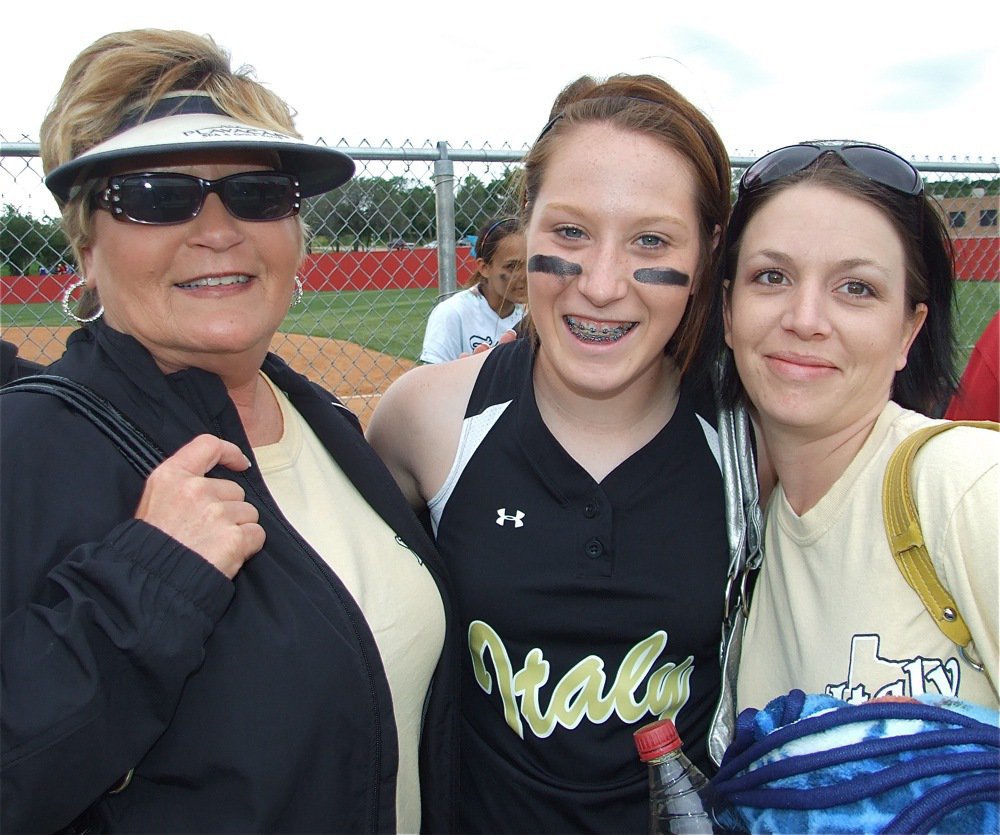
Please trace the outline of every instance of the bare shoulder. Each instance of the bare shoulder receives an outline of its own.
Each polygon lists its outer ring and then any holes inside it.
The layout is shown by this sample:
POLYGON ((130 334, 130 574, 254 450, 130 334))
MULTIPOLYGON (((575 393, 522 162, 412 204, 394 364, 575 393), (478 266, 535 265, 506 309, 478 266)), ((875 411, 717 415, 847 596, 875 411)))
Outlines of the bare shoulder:
POLYGON ((476 355, 449 362, 418 366, 408 371, 391 384, 378 403, 373 416, 372 425, 377 433, 379 424, 386 420, 395 420, 401 417, 408 422, 432 421, 436 423, 451 420, 455 415, 460 423, 480 369, 485 359, 485 355, 476 355))
POLYGON ((366 434, 369 441, 388 466, 413 504, 418 505, 434 495, 446 478, 458 446, 465 411, 479 372, 487 357, 484 353, 444 363, 415 367, 394 382, 381 398, 374 411, 366 434))

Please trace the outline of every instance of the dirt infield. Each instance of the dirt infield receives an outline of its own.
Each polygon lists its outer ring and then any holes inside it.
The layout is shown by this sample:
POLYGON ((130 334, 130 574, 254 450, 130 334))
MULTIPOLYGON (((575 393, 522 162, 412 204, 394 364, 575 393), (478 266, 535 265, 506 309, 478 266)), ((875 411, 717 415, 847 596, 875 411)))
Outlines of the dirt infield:
MULTIPOLYGON (((278 333, 272 342, 272 349, 295 369, 332 391, 357 414, 365 427, 378 398, 392 381, 414 366, 415 362, 369 350, 351 342, 303 335, 278 333)), ((70 327, 51 328, 47 327, 26 328, 10 326, 3 329, 4 338, 18 345, 20 355, 27 359, 46 363, 57 359, 63 352, 66 338, 75 329, 70 327)))

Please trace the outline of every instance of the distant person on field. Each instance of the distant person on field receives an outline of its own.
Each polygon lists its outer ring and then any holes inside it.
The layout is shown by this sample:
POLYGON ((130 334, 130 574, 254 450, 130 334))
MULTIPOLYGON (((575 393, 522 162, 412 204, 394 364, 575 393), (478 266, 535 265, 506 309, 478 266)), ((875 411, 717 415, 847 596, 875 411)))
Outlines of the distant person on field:
POLYGON ((948 420, 985 420, 1000 421, 1000 385, 998 381, 998 366, 1000 362, 1000 311, 992 319, 976 343, 960 382, 958 390, 952 399, 944 415, 948 420))
POLYGON ((516 218, 510 217, 490 220, 483 228, 477 240, 476 255, 477 270, 470 281, 471 286, 440 302, 432 311, 428 320, 420 360, 425 363, 438 363, 456 359, 480 346, 492 347, 498 343, 502 335, 516 326, 524 315, 524 303, 526 296, 525 241, 516 218))

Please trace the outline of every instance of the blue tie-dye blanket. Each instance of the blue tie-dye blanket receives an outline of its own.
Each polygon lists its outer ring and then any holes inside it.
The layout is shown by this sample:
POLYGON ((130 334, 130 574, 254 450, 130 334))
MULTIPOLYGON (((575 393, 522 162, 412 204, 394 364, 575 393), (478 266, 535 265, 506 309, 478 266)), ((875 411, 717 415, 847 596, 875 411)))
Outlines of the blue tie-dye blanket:
POLYGON ((793 691, 770 702, 763 710, 746 709, 739 715, 735 736, 712 783, 727 809, 720 818, 735 831, 782 833, 924 833, 997 833, 1000 826, 1000 713, 942 695, 878 700, 855 706, 831 697, 793 691))

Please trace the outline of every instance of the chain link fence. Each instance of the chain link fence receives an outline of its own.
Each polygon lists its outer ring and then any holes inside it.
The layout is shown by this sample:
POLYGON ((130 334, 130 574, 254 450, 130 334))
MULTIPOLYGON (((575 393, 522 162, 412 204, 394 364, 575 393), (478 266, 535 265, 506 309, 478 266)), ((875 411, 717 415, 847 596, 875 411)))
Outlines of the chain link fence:
MULTIPOLYGON (((452 147, 443 142, 417 147, 338 146, 358 163, 355 178, 340 190, 308 200, 302 216, 310 228, 309 251, 300 276, 304 284, 303 300, 291 309, 271 347, 291 365, 338 394, 366 424, 379 394, 418 360, 427 317, 436 302, 462 286, 474 272, 470 243, 485 220, 514 213, 514 185, 523 151, 503 145, 497 148, 452 147)), ((11 141, 0 135, 0 201, 3 221, 0 248, 0 323, 5 339, 17 343, 23 356, 45 362, 58 358, 75 323, 67 319, 60 304, 66 289, 79 279, 73 257, 59 226, 57 207, 44 187, 38 145, 25 136, 11 141)), ((931 192, 937 197, 955 240, 959 284, 957 322, 963 365, 974 343, 1000 305, 1000 243, 997 218, 1000 199, 1000 167, 994 162, 915 160, 931 192)), ((734 183, 752 158, 733 156, 734 183)))

